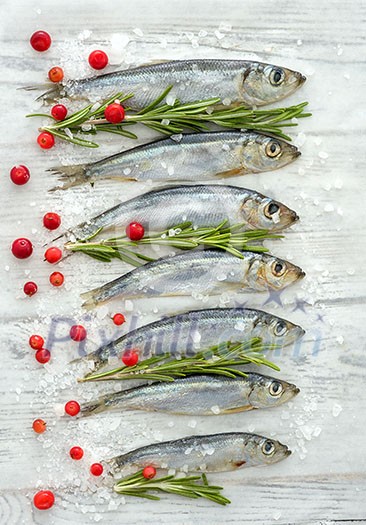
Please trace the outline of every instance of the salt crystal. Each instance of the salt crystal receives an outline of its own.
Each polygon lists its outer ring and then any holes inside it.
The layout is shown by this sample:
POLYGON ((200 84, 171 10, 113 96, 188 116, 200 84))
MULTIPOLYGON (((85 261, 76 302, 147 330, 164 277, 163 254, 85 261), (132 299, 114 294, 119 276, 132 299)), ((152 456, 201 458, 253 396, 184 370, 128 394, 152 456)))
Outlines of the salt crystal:
POLYGON ((296 139, 296 142, 298 146, 303 146, 305 143, 307 138, 305 133, 303 132, 299 132, 296 139))
POLYGON ((5 267, 5 271, 7 271, 7 273, 10 269, 10 268, 7 264, 5 267))
POLYGON ((337 52, 337 56, 341 56, 343 53, 343 49, 342 48, 338 48, 337 52))
POLYGON ((226 36, 218 30, 215 30, 214 35, 215 33, 216 38, 219 40, 223 39, 226 36))
POLYGON ((179 134, 174 134, 169 137, 176 142, 178 142, 179 143, 182 139, 183 135, 181 133, 179 134))
POLYGON ((125 310, 128 311, 133 311, 134 308, 133 303, 131 300, 125 300, 125 310))
POLYGON ((343 186, 343 181, 341 179, 337 178, 334 183, 334 187, 337 189, 341 189, 343 186))
POLYGON ((168 119, 162 119, 161 124, 167 126, 170 124, 170 120, 168 119))
POLYGON ((197 424, 197 421, 195 420, 190 420, 188 423, 188 427, 192 428, 196 428, 197 424))
POLYGON ((334 207, 331 203, 327 203, 324 207, 324 211, 326 212, 330 212, 334 211, 334 207))
POLYGON ((220 414, 220 408, 216 405, 215 405, 211 407, 211 411, 216 415, 220 414))
POLYGON ((129 175, 131 173, 131 169, 127 167, 127 168, 124 169, 123 172, 125 175, 129 175))
POLYGON ((339 337, 338 335, 336 339, 338 343, 342 345, 344 342, 344 337, 340 335, 339 337))
POLYGON ((224 98, 222 101, 223 105, 228 106, 232 105, 231 104, 231 99, 227 98, 224 98))
POLYGON ((166 98, 166 103, 171 106, 173 106, 176 100, 176 98, 175 94, 170 91, 167 95, 166 98))
POLYGON ((281 516, 282 515, 280 511, 277 511, 273 513, 273 519, 277 521, 281 516))
POLYGON ((96 313, 98 319, 103 319, 107 316, 109 311, 107 306, 106 305, 102 305, 97 311, 97 315, 96 313))
POLYGON ((313 432, 313 436, 316 437, 318 437, 320 434, 322 430, 320 427, 315 427, 313 432))
POLYGON ((195 344, 199 343, 201 340, 201 335, 199 331, 194 331, 192 334, 192 339, 195 344))
POLYGON ((192 447, 188 447, 184 452, 186 456, 187 455, 191 454, 191 453, 193 449, 192 447))
POLYGON ((355 272, 354 268, 348 268, 347 270, 347 274, 350 275, 354 275, 355 273, 355 272))
POLYGON ((143 32, 140 28, 136 28, 133 30, 133 34, 134 33, 138 36, 142 37, 144 33, 143 32))
POLYGON ((299 39, 297 41, 297 45, 300 46, 301 46, 303 42, 301 41, 303 40, 299 39))
POLYGON ((197 48, 199 47, 198 39, 194 38, 191 43, 192 47, 196 49, 197 48))
POLYGON ((345 79, 349 80, 350 78, 350 74, 348 73, 344 73, 344 75, 343 75, 345 79))
POLYGON ((309 441, 311 440, 312 432, 311 428, 310 427, 306 425, 302 425, 301 428, 301 430, 306 440, 309 441))
POLYGON ((73 135, 70 129, 68 128, 64 128, 64 131, 67 136, 71 139, 73 139, 73 135))
POLYGON ((174 173, 174 171, 175 171, 173 166, 169 166, 168 169, 168 173, 171 177, 174 173))
POLYGON ((206 36, 207 36, 208 32, 207 34, 207 31, 203 30, 200 30, 198 34, 199 37, 202 38, 206 36))
POLYGON ((225 281, 227 279, 227 275, 225 274, 221 274, 217 275, 217 280, 220 281, 225 281))
POLYGON ((229 144, 224 143, 222 146, 222 150, 227 151, 231 150, 230 149, 230 148, 229 144))
POLYGON ((343 409, 342 406, 337 403, 333 404, 332 413, 334 417, 338 417, 340 413, 341 413, 343 409))
POLYGON ((321 159, 326 159, 330 156, 329 155, 328 153, 324 151, 320 151, 318 155, 321 159))

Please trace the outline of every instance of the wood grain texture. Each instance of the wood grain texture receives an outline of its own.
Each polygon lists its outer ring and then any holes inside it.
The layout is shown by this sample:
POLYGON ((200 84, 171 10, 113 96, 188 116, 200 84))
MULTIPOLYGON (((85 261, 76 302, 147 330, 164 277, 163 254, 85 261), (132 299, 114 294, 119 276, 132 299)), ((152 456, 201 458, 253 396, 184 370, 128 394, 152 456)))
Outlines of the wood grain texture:
MULTIPOLYGON (((188 525, 225 523, 331 525, 341 523, 366 523, 366 463, 364 451, 365 361, 365 232, 364 228, 366 75, 365 6, 364 1, 301 2, 250 0, 168 2, 140 0, 125 2, 26 0, 3 0, 0 6, 0 101, 2 108, 0 143, 2 186, 0 194, 1 266, 0 330, 2 345, 0 452, 0 524, 88 524, 100 521, 107 525, 140 523, 188 525), (130 146, 129 141, 106 136, 99 151, 88 151, 64 145, 43 153, 35 144, 37 122, 23 119, 25 114, 38 108, 32 93, 14 89, 41 82, 50 66, 61 63, 70 77, 83 71, 84 59, 93 48, 105 47, 113 57, 112 69, 155 59, 203 57, 235 58, 254 57, 302 70, 309 81, 288 103, 309 100, 314 115, 293 132, 303 154, 296 163, 277 172, 246 176, 230 181, 275 196, 298 211, 302 221, 282 241, 269 243, 274 252, 301 265, 307 271, 307 279, 281 295, 282 307, 264 295, 235 295, 226 304, 244 304, 262 308, 300 323, 308 331, 302 343, 273 357, 281 367, 281 377, 297 383, 302 392, 291 405, 268 411, 208 418, 130 413, 102 415, 80 423, 59 418, 60 406, 70 398, 85 399, 106 386, 76 385, 75 373, 65 366, 78 350, 67 341, 68 326, 78 320, 88 327, 87 351, 117 333, 107 315, 125 307, 117 300, 103 313, 86 315, 81 312, 79 293, 113 278, 127 269, 116 262, 104 266, 74 255, 62 263, 67 282, 63 290, 51 290, 48 284, 49 266, 42 262, 43 244, 53 238, 40 226, 44 211, 60 211, 66 227, 147 189, 145 185, 110 182, 67 192, 46 193, 56 180, 44 170, 61 162, 84 162, 130 146), (164 497, 160 503, 110 498, 110 491, 88 477, 89 463, 150 442, 187 435, 229 430, 254 431, 279 438, 295 452, 287 461, 266 469, 250 469, 210 476, 233 501, 228 508, 216 508, 206 502, 164 497), (32 332, 45 334, 54 359, 45 369, 36 365, 26 341, 32 332), (35 254, 27 261, 14 261, 8 247, 17 236, 29 236, 35 243, 35 254), (50 31, 55 43, 47 54, 36 54, 28 46, 28 35, 40 28, 50 31), (57 495, 56 505, 48 512, 35 511, 30 500, 39 487, 52 488, 57 495), (19 189, 8 181, 8 169, 19 162, 31 167, 31 183, 19 189), (36 280, 41 291, 29 301, 22 298, 22 284, 29 279, 36 280), (36 439, 30 424, 38 416, 49 421, 48 433, 36 439), (79 443, 86 451, 85 460, 77 464, 66 457, 69 447, 79 443)), ((135 301, 127 323, 143 324, 168 313, 220 303, 217 297, 205 302, 187 299, 135 301)), ((154 135, 141 129, 141 143, 154 135)))

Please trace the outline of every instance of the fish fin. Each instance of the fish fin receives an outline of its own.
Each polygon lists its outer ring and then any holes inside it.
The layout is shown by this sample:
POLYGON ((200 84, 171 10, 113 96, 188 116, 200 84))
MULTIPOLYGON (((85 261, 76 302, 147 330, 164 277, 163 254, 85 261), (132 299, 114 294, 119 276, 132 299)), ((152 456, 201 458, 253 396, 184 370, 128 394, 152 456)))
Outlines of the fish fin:
POLYGON ((58 180, 66 182, 62 186, 54 187, 49 190, 51 192, 61 189, 64 190, 74 186, 77 186, 89 181, 86 175, 87 164, 78 164, 80 165, 59 166, 50 168, 46 171, 59 175, 58 180))
POLYGON ((247 411, 254 409, 254 407, 250 405, 240 407, 232 408, 221 411, 221 414, 229 414, 236 413, 240 412, 247 411))
POLYGON ((247 174, 244 168, 235 168, 227 171, 221 172, 215 174, 215 177, 221 178, 225 178, 235 176, 247 174))

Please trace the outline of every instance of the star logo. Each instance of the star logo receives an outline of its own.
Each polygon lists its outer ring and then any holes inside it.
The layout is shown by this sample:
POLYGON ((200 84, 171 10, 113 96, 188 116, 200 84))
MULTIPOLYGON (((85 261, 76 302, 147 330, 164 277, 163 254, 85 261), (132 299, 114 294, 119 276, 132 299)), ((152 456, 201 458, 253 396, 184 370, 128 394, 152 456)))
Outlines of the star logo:
POLYGON ((308 303, 302 299, 296 298, 295 303, 295 305, 292 311, 295 312, 293 311, 299 310, 305 313, 306 313, 305 306, 310 304, 308 303))
POLYGON ((263 305, 264 306, 268 304, 273 302, 273 303, 277 304, 282 307, 283 305, 281 298, 281 294, 282 294, 284 290, 269 290, 269 294, 263 305))

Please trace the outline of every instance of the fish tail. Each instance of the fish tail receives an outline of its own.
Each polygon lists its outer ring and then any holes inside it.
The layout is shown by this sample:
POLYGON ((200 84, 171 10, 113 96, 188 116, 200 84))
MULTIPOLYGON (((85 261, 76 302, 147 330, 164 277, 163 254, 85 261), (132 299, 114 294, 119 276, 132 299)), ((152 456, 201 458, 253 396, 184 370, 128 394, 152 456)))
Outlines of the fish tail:
MULTIPOLYGON (((61 96, 61 92, 64 90, 64 86, 56 85, 49 89, 48 89, 36 98, 36 100, 43 100, 46 102, 55 102, 61 96)), ((49 83, 37 84, 39 85, 28 86, 17 88, 26 91, 37 91, 49 87, 49 83)))
POLYGON ((69 362, 71 363, 68 364, 75 364, 84 362, 89 361, 93 361, 94 363, 94 368, 93 372, 94 372, 99 369, 102 365, 103 364, 103 360, 101 359, 98 351, 96 351, 77 358, 69 362))
POLYGON ((82 404, 79 417, 87 417, 91 415, 103 412, 107 407, 106 406, 105 401, 103 396, 99 398, 94 400, 93 400, 88 403, 82 404))
POLYGON ((86 183, 88 180, 86 173, 87 164, 81 164, 77 165, 61 166, 52 167, 46 171, 59 175, 58 180, 65 183, 60 186, 55 186, 48 191, 52 192, 60 189, 63 190, 86 183))
POLYGON ((96 296, 95 292, 99 290, 100 289, 96 289, 91 291, 80 294, 80 296, 84 301, 81 306, 87 310, 91 310, 96 307, 99 303, 99 302, 96 296))

